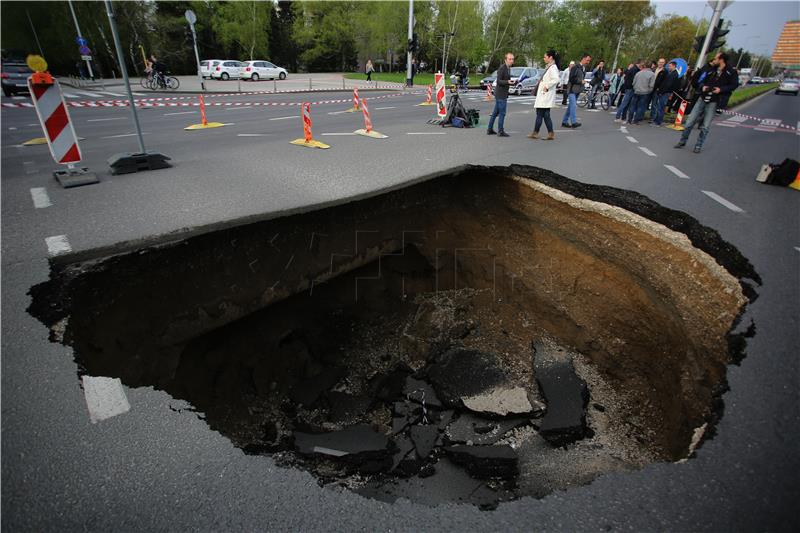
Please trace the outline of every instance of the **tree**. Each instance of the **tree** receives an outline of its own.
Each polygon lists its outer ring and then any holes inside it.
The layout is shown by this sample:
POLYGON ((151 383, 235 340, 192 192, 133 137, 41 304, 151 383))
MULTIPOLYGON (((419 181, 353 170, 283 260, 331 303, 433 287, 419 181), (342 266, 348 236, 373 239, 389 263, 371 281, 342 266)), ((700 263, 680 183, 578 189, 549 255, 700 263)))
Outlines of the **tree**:
POLYGON ((355 15, 359 9, 358 2, 350 0, 338 2, 328 2, 322 1, 294 3, 295 15, 293 30, 299 51, 299 58, 308 71, 343 71, 352 70, 357 62, 357 50, 354 37, 355 33, 355 15))
POLYGON ((229 57, 234 57, 251 60, 267 56, 269 52, 269 37, 271 14, 274 5, 270 2, 251 0, 247 1, 221 3, 214 17, 212 25, 219 41, 227 52, 229 57))
POLYGON ((294 40, 292 31, 295 13, 292 7, 292 1, 279 1, 271 12, 269 42, 270 59, 272 62, 282 66, 293 72, 297 72, 297 46, 294 40))

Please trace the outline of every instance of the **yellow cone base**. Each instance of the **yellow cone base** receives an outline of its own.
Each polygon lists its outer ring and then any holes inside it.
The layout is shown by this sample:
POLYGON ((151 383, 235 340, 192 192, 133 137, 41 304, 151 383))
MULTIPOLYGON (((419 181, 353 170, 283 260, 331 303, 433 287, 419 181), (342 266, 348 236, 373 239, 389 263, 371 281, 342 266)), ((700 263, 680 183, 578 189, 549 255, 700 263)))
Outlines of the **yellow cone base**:
POLYGON ((417 106, 432 106, 437 104, 434 102, 426 102, 428 101, 417 104, 417 106))
POLYGON ((21 144, 24 146, 29 146, 47 144, 47 140, 43 137, 38 137, 40 138, 33 138, 21 144))
POLYGON ((290 144, 305 147, 312 148, 327 149, 331 147, 326 144, 319 141, 313 140, 307 141, 303 138, 297 139, 290 142, 290 144))
POLYGON ((345 112, 351 112, 349 113, 356 112, 361 112, 361 109, 359 108, 353 107, 349 109, 345 112))
POLYGON ((673 125, 667 125, 666 127, 670 129, 672 129, 676 131, 682 131, 685 129, 684 126, 680 125, 677 126, 673 125))
POLYGON ((368 132, 366 129, 359 129, 354 132, 355 134, 369 137, 379 139, 383 139, 389 137, 374 130, 368 132))
POLYGON ((192 130, 204 129, 217 128, 225 126, 225 123, 213 122, 209 122, 205 124, 197 124, 191 125, 183 129, 192 130))
POLYGON ((800 190, 800 177, 798 177, 795 181, 790 184, 789 183, 789 187, 794 189, 796 190, 800 190))

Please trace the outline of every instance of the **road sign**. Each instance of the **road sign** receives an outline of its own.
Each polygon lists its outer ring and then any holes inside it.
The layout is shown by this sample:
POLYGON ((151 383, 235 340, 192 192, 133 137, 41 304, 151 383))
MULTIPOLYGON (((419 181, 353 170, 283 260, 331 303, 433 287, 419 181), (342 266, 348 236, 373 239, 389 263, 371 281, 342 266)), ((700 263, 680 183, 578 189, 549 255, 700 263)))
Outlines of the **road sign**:
POLYGON ((92 56, 90 55, 81 55, 81 60, 86 61, 90 61, 92 60, 92 56))
POLYGON ((84 45, 80 45, 82 46, 79 46, 79 51, 81 55, 91 55, 91 51, 88 46, 84 45))
POLYGON ((196 16, 194 12, 190 9, 189 9, 185 11, 185 17, 189 23, 190 25, 194 25, 196 22, 196 16))
POLYGON ((80 37, 76 37, 76 41, 79 46, 86 46, 88 42, 87 41, 85 38, 78 36, 80 37))
POLYGON ((447 114, 446 105, 446 101, 444 83, 444 76, 440 71, 435 74, 435 85, 437 108, 437 115, 443 119, 447 114))
POLYGON ((683 77, 686 74, 688 67, 687 61, 681 58, 674 58, 669 62, 675 62, 677 66, 676 70, 677 70, 679 77, 683 77))

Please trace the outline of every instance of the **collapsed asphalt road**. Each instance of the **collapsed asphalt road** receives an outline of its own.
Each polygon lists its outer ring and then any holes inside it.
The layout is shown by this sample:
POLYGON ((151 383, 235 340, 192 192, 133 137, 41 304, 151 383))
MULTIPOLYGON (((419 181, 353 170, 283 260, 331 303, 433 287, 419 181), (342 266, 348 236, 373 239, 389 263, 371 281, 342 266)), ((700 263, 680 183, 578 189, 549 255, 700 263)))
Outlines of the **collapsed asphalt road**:
MULTIPOLYGON (((30 260, 4 264, 4 292, 13 294, 4 303, 4 440, 17 454, 17 466, 4 462, 4 482, 20 489, 4 496, 6 504, 30 511, 16 516, 19 524, 49 524, 53 506, 66 509, 71 524, 87 524, 88 528, 185 526, 246 527, 263 515, 287 528, 298 525, 298 504, 305 510, 300 527, 315 528, 368 527, 393 528, 475 528, 476 524, 513 529, 525 524, 556 528, 567 520, 576 527, 602 527, 615 524, 646 528, 658 524, 676 528, 725 527, 772 523, 777 530, 788 523, 780 511, 795 489, 784 469, 791 471, 792 454, 772 437, 775 426, 788 436, 796 429, 796 391, 757 383, 767 379, 772 386, 793 376, 792 361, 786 355, 797 342, 777 316, 790 316, 794 300, 786 299, 792 260, 766 261, 782 256, 781 247, 793 242, 791 233, 777 235, 755 247, 752 223, 738 223, 731 213, 700 210, 686 188, 660 186, 658 182, 642 181, 640 187, 654 189, 662 201, 708 220, 751 259, 765 283, 749 317, 755 320, 760 333, 751 341, 742 368, 728 370, 732 391, 723 396, 727 405, 716 436, 699 450, 698 457, 683 465, 657 464, 639 472, 601 476, 593 484, 539 500, 502 504, 496 512, 482 513, 469 507, 429 510, 403 501, 387 507, 343 492, 319 490, 310 477, 288 470, 259 467, 265 459, 246 457, 215 436, 181 403, 145 388, 126 390, 133 410, 94 426, 88 423, 70 355, 54 345, 43 345, 41 328, 29 319, 7 323, 6 318, 28 304, 20 293, 47 275, 30 260), (72 494, 68 478, 82 479, 85 493, 104 503, 97 512, 81 497, 71 508, 62 495, 72 494), (123 472, 137 465, 126 476, 136 484, 111 483, 117 492, 97 493, 107 472, 123 472), (60 439, 38 439, 36 445, 21 446, 20 436, 56 433, 60 439), (200 502, 193 513, 175 512, 176 489, 181 502, 200 502), (760 512, 760 496, 769 493, 777 511, 760 512), (32 381, 51 384, 46 388, 26 386, 34 395, 16 387, 32 381), (9 425, 26 413, 30 429, 9 425), (220 502, 235 502, 236 513, 220 511, 220 502), (49 485, 33 481, 43 474, 60 481, 49 485), (32 498, 30 490, 52 492, 49 498, 32 498), (700 499, 692 487, 713 486, 700 499), (709 504, 728 512, 717 512, 709 523, 709 504), (45 367, 40 358, 21 355, 49 353, 45 367), (136 511, 143 504, 154 510, 145 516, 136 511), (186 477, 186 464, 195 465, 196 473, 186 477), (45 409, 30 410, 43 401, 51 404, 45 409), (641 487, 656 485, 657 491, 643 492, 641 487), (725 506, 727 499, 737 502, 735 510, 725 506), (33 341, 37 348, 18 350, 33 341), (23 467, 42 464, 37 471, 23 467), (10 340, 8 331, 21 333, 10 340), (21 332, 22 325, 36 337, 21 332), (55 459, 45 462, 42 452, 55 459), (762 446, 750 445, 761 438, 762 446), (144 483, 148 491, 136 490, 144 483), (746 454, 740 446, 751 446, 746 454), (754 512, 741 511, 749 505, 754 512), (742 420, 743 410, 751 415, 742 420)), ((76 249, 85 250, 82 242, 104 243, 97 232, 78 219, 69 217, 33 218, 17 239, 4 243, 13 257, 40 257, 31 238, 22 256, 14 252, 26 243, 26 235, 47 230, 50 223, 65 223, 90 230, 88 234, 76 233, 76 249)), ((790 202, 763 187, 754 191, 772 198, 771 213, 757 218, 762 224, 786 219, 790 202)), ((749 214, 760 212, 757 204, 735 199, 749 214)), ((4 199, 4 226, 14 207, 4 199)), ((743 174, 732 166, 724 178, 743 174)), ((532 155, 559 158, 533 148, 532 155)), ((113 226, 105 228, 106 236, 120 233, 113 226)), ((164 217, 152 217, 152 225, 164 224, 164 217)), ((620 179, 604 173, 606 180, 620 179)), ((599 166, 586 164, 596 173, 599 166)), ((572 158, 568 165, 582 164, 572 158)), ((89 205, 89 212, 101 206, 89 205)))

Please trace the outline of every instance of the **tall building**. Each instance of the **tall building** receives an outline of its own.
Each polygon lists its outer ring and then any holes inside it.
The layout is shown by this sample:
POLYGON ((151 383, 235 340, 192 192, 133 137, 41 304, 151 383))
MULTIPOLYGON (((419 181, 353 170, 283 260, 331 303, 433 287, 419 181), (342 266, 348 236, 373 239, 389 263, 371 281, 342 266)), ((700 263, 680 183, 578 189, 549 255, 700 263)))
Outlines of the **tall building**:
POLYGON ((794 20, 785 23, 783 30, 772 54, 772 63, 777 68, 782 68, 794 72, 800 72, 800 20, 794 20))

